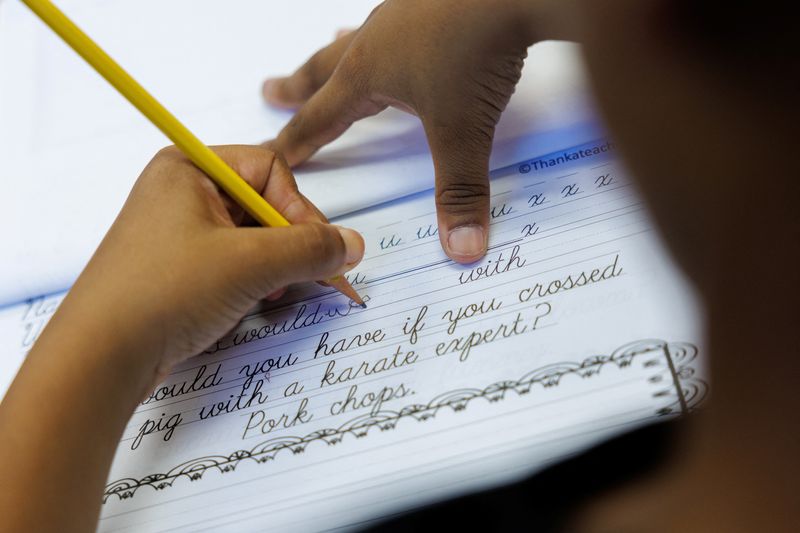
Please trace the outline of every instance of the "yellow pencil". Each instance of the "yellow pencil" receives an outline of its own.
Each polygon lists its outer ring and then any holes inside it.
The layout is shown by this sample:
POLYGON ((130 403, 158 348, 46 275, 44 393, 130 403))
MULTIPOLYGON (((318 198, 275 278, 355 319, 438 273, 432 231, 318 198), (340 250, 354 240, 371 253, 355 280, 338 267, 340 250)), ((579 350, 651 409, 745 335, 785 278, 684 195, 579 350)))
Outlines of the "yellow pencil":
MULTIPOLYGON (((226 193, 262 225, 277 227, 291 224, 262 197, 224 161, 194 135, 62 12, 50 0, 21 0, 43 21, 157 127, 198 167, 217 183, 226 193)), ((365 308, 363 301, 344 277, 338 276, 326 282, 365 308)))

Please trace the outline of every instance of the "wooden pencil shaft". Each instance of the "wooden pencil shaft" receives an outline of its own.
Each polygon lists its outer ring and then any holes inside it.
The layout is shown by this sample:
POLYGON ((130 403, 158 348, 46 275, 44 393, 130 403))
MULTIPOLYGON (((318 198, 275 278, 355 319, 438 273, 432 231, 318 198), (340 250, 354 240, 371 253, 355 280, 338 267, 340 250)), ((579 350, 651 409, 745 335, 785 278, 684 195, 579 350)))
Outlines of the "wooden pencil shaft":
POLYGON ((251 187, 226 163, 212 150, 204 144, 79 28, 49 0, 21 0, 133 105, 164 133, 169 139, 185 153, 190 160, 210 177, 230 196, 261 224, 267 226, 288 226, 289 222, 251 187))

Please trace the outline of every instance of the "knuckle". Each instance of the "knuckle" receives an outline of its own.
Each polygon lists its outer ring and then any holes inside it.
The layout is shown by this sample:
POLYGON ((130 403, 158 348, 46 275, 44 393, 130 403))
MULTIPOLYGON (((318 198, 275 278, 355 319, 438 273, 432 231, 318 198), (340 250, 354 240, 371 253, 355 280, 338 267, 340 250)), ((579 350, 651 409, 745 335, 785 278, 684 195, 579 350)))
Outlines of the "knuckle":
POLYGON ((459 141, 472 148, 488 152, 493 141, 495 128, 498 121, 502 114, 502 110, 494 105, 489 98, 485 98, 475 97, 473 104, 468 106, 463 118, 463 122, 460 127, 454 129, 454 134, 459 141))
POLYGON ((182 181, 180 178, 185 174, 184 170, 187 166, 188 160, 178 148, 174 146, 167 146, 157 152, 140 176, 139 180, 162 183, 166 181, 172 185, 177 182, 182 181))
POLYGON ((154 160, 163 161, 172 161, 184 159, 183 154, 177 146, 173 145, 169 145, 160 149, 154 157, 154 160))
POLYGON ((489 142, 493 141, 494 129, 507 105, 508 99, 499 98, 495 95, 487 91, 478 93, 473 96, 473 104, 469 108, 470 110, 468 116, 471 127, 465 129, 465 134, 468 138, 483 142, 489 142))
POLYGON ((360 39, 355 39, 341 58, 333 75, 337 82, 347 85, 351 92, 363 92, 366 87, 368 79, 374 64, 370 65, 371 48, 364 43, 360 39))
POLYGON ((340 73, 344 73, 348 75, 352 75, 360 71, 365 58, 366 52, 363 45, 359 40, 355 40, 343 55, 340 60, 337 69, 340 73))
POLYGON ((515 53, 502 58, 483 68, 478 70, 469 77, 475 91, 491 99, 493 105, 504 108, 508 100, 514 92, 523 70, 525 54, 515 53))
POLYGON ((457 181, 445 184, 436 190, 436 204, 450 212, 459 213, 466 213, 484 205, 488 205, 488 200, 490 187, 485 177, 483 177, 479 180, 457 181))
POLYGON ((264 179, 270 175, 272 167, 275 161, 275 156, 273 151, 258 147, 245 147, 245 149, 237 153, 235 159, 233 166, 240 176, 252 186, 260 190, 263 186, 264 179))
POLYGON ((293 81, 294 97, 304 100, 309 99, 324 82, 322 63, 324 59, 323 51, 318 51, 295 73, 293 81))
POLYGON ((255 147, 260 154, 264 157, 268 158, 271 160, 275 158, 279 158, 280 156, 278 152, 273 149, 271 145, 260 145, 262 146, 255 147))

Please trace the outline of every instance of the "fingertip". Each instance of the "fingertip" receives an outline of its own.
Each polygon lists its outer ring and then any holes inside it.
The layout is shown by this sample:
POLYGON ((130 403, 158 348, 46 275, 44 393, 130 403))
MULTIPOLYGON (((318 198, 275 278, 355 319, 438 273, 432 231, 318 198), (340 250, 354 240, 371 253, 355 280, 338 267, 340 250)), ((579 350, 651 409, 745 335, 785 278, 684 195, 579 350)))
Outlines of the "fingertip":
POLYGON ((284 109, 293 109, 296 107, 293 103, 286 100, 282 95, 281 86, 285 79, 286 78, 269 78, 263 82, 262 89, 262 95, 265 101, 272 106, 284 109))
POLYGON ((302 160, 296 160, 290 159, 291 155, 290 150, 285 147, 281 142, 280 135, 279 137, 262 142, 260 146, 269 151, 277 157, 281 164, 287 168, 290 172, 292 167, 302 162, 302 160))
POLYGON ((275 92, 274 86, 275 88, 276 79, 271 78, 265 80, 262 85, 262 96, 267 102, 271 103, 275 92))
POLYGON ((479 260, 486 254, 487 246, 487 233, 483 227, 475 224, 458 226, 448 231, 445 243, 445 251, 450 258, 459 263, 466 264, 472 263, 479 260))

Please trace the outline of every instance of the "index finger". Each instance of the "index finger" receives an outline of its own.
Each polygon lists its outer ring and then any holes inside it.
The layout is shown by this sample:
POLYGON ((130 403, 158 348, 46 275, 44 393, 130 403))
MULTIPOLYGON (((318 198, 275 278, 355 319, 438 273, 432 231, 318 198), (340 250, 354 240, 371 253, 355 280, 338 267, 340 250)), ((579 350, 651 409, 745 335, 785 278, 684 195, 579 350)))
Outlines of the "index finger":
POLYGON ((291 120, 270 144, 282 153, 290 166, 294 166, 308 159, 322 147, 339 137, 356 121, 377 114, 388 106, 375 101, 362 90, 363 84, 353 80, 353 75, 348 83, 343 80, 344 76, 338 69, 331 78, 302 106, 291 120))
MULTIPOLYGON (((270 204, 292 223, 306 223, 310 222, 327 223, 327 219, 299 190, 294 177, 286 161, 278 154, 269 149, 259 146, 218 146, 212 148, 224 160, 252 187, 270 204)), ((239 223, 252 221, 240 206, 225 194, 222 194, 223 202, 234 220, 239 223)))

